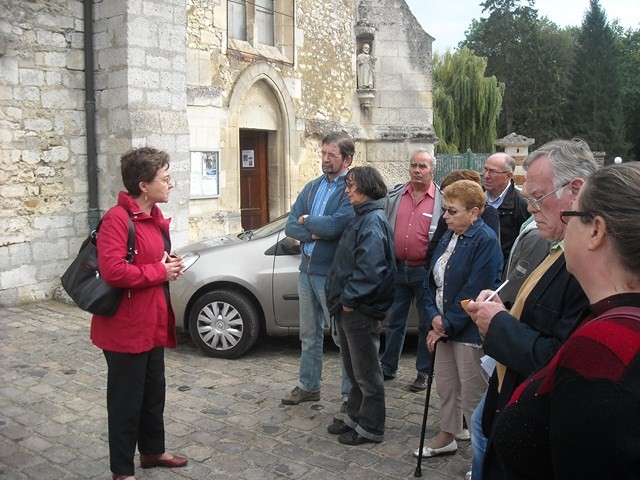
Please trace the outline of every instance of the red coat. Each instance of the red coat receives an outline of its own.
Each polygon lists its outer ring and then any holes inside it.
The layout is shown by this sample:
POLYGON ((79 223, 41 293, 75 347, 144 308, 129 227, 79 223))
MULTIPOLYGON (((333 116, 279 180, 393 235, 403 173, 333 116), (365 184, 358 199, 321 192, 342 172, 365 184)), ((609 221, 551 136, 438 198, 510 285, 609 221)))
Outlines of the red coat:
POLYGON ((166 297, 163 285, 167 276, 166 269, 161 261, 165 247, 162 230, 169 239, 169 227, 170 219, 165 219, 159 207, 154 205, 150 215, 142 212, 135 201, 125 192, 120 192, 118 199, 118 207, 111 208, 104 216, 98 236, 97 244, 99 255, 98 261, 101 274, 109 284, 125 289, 120 305, 115 315, 108 317, 93 315, 91 327, 91 339, 96 346, 105 350, 124 353, 139 353, 148 351, 157 346, 176 347, 175 316, 169 301, 166 297), (135 232, 135 247, 136 253, 131 264, 126 263, 128 228, 129 217, 133 221, 135 232))

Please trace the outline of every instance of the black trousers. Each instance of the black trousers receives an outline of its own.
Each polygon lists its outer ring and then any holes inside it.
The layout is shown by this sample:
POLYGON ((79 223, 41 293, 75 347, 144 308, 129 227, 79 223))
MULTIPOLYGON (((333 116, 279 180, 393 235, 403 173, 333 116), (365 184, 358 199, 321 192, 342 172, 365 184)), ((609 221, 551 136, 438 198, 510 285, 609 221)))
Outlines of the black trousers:
POLYGON ((141 453, 149 455, 162 454, 165 450, 165 437, 163 416, 164 412, 166 389, 164 357, 164 347, 156 347, 149 351, 138 354, 119 353, 103 350, 108 368, 107 391, 107 402, 109 437, 110 467, 113 473, 123 475, 134 475, 134 460, 136 445, 141 453))

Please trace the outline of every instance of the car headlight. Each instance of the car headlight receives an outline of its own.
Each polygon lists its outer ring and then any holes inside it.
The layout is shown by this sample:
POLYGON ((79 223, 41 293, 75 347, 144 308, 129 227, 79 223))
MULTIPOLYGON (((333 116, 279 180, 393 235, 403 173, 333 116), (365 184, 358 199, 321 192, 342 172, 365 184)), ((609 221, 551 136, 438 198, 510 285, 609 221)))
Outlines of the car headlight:
POLYGON ((185 272, 200 258, 199 254, 198 254, 194 252, 188 252, 181 255, 185 266, 183 272, 185 272))

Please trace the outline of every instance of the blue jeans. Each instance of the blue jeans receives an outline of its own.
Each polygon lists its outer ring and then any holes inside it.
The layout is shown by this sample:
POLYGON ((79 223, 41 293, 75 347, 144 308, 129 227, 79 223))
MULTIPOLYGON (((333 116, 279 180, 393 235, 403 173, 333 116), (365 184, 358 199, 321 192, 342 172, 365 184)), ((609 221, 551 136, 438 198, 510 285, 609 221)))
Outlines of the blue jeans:
POLYGON ((425 294, 424 283, 426 272, 424 266, 406 266, 398 262, 396 280, 396 293, 394 302, 390 309, 386 325, 386 339, 385 350, 380 360, 381 367, 385 375, 393 377, 397 375, 398 366, 404 343, 411 306, 415 299, 419 322, 419 334, 416 361, 416 370, 426 378, 433 360, 432 356, 426 345, 426 338, 428 329, 424 315, 423 299, 425 294))
POLYGON ((355 429, 357 433, 364 437, 378 442, 383 440, 385 421, 385 398, 383 378, 383 374, 378 361, 378 354, 380 343, 381 322, 357 311, 349 312, 339 311, 336 315, 336 325, 342 348, 345 369, 352 385, 348 397, 347 414, 344 421, 348 426, 355 429))
POLYGON ((488 440, 484 435, 482 428, 482 418, 486 397, 486 391, 472 416, 471 435, 471 441, 473 457, 472 464, 472 480, 480 480, 482 476, 483 464, 485 453, 487 448, 488 440))
MULTIPOLYGON (((315 392, 320 391, 323 362, 324 323, 328 323, 329 314, 326 306, 325 291, 325 276, 317 275, 310 275, 306 273, 300 272, 298 285, 300 320, 300 327, 299 336, 301 343, 301 355, 298 387, 307 392, 315 392)), ((351 385, 346 374, 341 352, 340 359, 342 374, 341 392, 343 400, 346 400, 351 385)), ((337 335, 332 335, 336 345, 340 347, 337 335)))

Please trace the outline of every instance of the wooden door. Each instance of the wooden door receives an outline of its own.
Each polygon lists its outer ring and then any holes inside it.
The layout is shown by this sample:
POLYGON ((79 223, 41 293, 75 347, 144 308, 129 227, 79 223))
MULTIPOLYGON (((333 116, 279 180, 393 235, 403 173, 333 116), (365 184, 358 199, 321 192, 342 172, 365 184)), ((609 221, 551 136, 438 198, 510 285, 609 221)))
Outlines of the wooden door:
POLYGON ((240 130, 240 172, 241 206, 241 221, 243 229, 247 230, 256 228, 268 223, 268 188, 267 175, 268 163, 267 158, 268 132, 256 130, 240 130))

